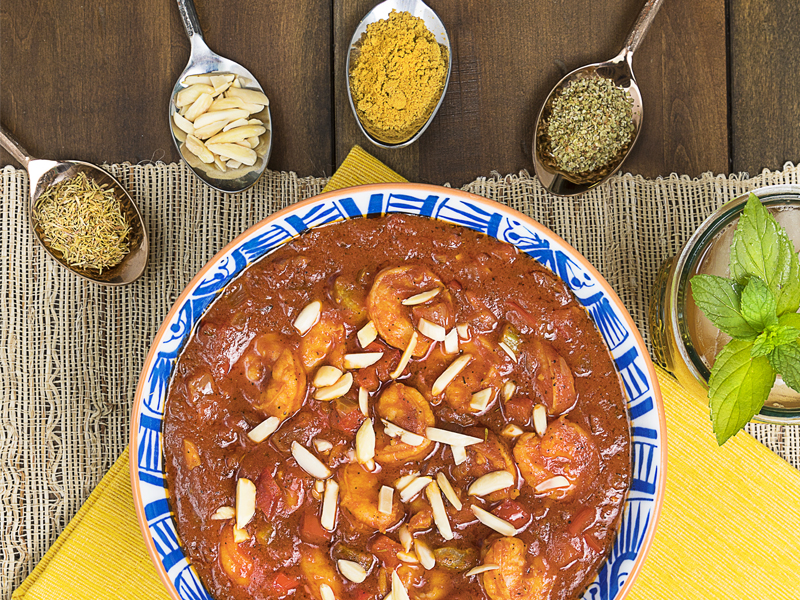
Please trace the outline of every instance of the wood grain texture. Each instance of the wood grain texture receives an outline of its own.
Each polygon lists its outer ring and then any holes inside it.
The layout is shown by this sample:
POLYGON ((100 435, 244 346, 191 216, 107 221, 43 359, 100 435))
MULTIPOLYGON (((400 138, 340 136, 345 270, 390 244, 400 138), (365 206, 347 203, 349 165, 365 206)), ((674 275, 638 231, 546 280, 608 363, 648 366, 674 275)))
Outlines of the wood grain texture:
MULTIPOLYGON (((352 144, 359 143, 403 175, 416 181, 462 184, 493 170, 506 173, 532 168, 530 153, 534 124, 540 106, 555 83, 568 72, 584 64, 610 58, 618 52, 644 0, 571 1, 545 0, 530 4, 504 0, 485 2, 478 0, 432 0, 430 4, 447 26, 453 48, 453 72, 445 100, 437 117, 421 139, 408 149, 384 150, 373 147, 359 131, 347 101, 345 63, 348 44, 357 23, 375 3, 369 0, 335 1, 334 40, 336 117, 336 162, 341 163, 352 144)), ((646 114, 644 130, 625 170, 651 177, 675 171, 695 175, 707 170, 727 172, 728 156, 724 0, 670 0, 665 3, 635 59, 634 68, 643 91, 646 114)))
MULTIPOLYGON (((40 157, 77 158, 99 163, 108 162, 163 160, 169 162, 179 159, 168 131, 167 110, 170 91, 189 58, 189 46, 174 2, 159 0, 116 1, 4 0, 0 12, 2 20, 0 114, 4 124, 30 152, 40 157)), ((330 174, 333 164, 331 85, 331 3, 325 0, 296 0, 290 3, 279 0, 198 0, 197 9, 206 41, 213 50, 246 66, 259 79, 271 100, 271 110, 275 125, 271 168, 318 175, 330 174)), ((3 165, 12 161, 4 152, 0 155, 3 165)))
POLYGON ((800 16, 794 3, 783 3, 772 0, 730 0, 731 92, 731 124, 733 155, 733 170, 754 174, 765 168, 781 169, 786 161, 800 162, 800 78, 796 75, 800 69, 800 16))

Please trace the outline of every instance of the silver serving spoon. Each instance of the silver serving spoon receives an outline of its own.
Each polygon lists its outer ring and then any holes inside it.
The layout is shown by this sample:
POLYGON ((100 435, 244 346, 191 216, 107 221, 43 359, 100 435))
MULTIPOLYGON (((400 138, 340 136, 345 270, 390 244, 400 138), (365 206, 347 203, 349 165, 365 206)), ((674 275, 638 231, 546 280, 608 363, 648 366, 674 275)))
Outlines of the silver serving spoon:
POLYGON ((169 111, 170 130, 177 149, 188 165, 199 178, 210 186, 220 191, 228 193, 240 192, 252 186, 263 174, 271 154, 272 144, 272 128, 270 111, 268 104, 261 112, 250 116, 261 120, 267 130, 261 137, 261 148, 266 147, 261 153, 253 166, 243 166, 223 173, 215 168, 210 174, 212 165, 206 165, 191 153, 183 148, 185 133, 176 127, 173 116, 177 109, 175 105, 175 95, 187 86, 180 83, 191 75, 197 75, 215 72, 221 72, 238 75, 243 87, 265 92, 251 72, 239 64, 212 52, 204 41, 196 10, 192 0, 177 0, 180 16, 191 45, 189 61, 175 84, 170 98, 169 111))
POLYGON ((69 270, 86 279, 105 285, 123 285, 135 281, 143 272, 147 263, 149 247, 147 233, 143 225, 141 215, 132 198, 116 178, 96 165, 81 161, 56 161, 36 159, 29 155, 4 128, 0 125, 0 145, 4 148, 28 171, 31 197, 27 212, 28 220, 36 239, 53 258, 69 270), (63 258, 61 253, 49 247, 43 237, 43 231, 33 220, 33 209, 39 197, 48 187, 77 175, 82 172, 101 185, 106 184, 114 190, 130 229, 130 251, 117 266, 104 271, 100 274, 94 270, 71 266, 63 258))
POLYGON ((375 145, 382 148, 400 148, 410 145, 418 139, 432 122, 442 103, 450 80, 452 65, 452 52, 449 38, 445 27, 438 15, 421 0, 386 0, 373 8, 360 22, 352 36, 346 62, 346 71, 348 82, 347 88, 350 105, 359 127, 363 134, 375 145), (429 117, 416 132, 410 134, 408 138, 399 142, 390 142, 380 139, 376 133, 368 131, 368 125, 363 123, 355 107, 349 82, 350 65, 351 60, 358 51, 359 42, 367 26, 380 20, 388 18, 392 10, 410 12, 413 16, 423 19, 427 28, 435 37, 438 43, 442 44, 447 50, 448 56, 447 76, 438 102, 429 117))
POLYGON ((633 147, 640 133, 643 119, 643 110, 641 94, 633 73, 632 64, 633 55, 639 46, 664 0, 647 0, 629 34, 620 53, 609 61, 587 65, 573 71, 560 80, 550 93, 539 113, 534 134, 532 155, 536 174, 545 188, 555 195, 570 196, 583 193, 601 184, 619 170, 633 147), (559 170, 547 152, 548 138, 545 128, 545 123, 550 114, 553 101, 565 86, 578 79, 597 76, 610 79, 618 86, 626 90, 633 100, 633 118, 634 128, 633 139, 618 157, 606 166, 585 175, 578 176, 559 170))

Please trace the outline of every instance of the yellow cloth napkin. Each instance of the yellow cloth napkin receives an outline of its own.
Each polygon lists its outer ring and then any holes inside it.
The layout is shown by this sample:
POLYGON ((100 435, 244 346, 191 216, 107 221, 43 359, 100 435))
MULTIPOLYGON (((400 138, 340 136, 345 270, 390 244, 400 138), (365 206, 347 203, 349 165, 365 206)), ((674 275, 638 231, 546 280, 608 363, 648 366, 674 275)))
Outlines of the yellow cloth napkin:
MULTIPOLYGON (((668 436, 668 458, 666 495, 654 543, 630 594, 629 600, 694 599, 795 599, 800 597, 800 537, 800 473, 745 433, 738 434, 720 449, 711 432, 705 399, 688 394, 665 372, 657 370, 666 409, 668 436)), ((128 451, 124 452, 23 585, 13 595, 13 600, 142 599, 168 599, 145 550, 134 511, 128 468, 128 451)), ((356 184, 407 181, 356 146, 325 188, 325 192, 356 184)))

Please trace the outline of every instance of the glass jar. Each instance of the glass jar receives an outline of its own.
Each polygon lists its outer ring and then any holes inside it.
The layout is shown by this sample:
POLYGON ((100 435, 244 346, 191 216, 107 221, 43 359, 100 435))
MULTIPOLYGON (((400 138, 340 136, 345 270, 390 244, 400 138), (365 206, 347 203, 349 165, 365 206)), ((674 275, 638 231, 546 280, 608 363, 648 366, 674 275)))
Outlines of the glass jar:
MULTIPOLYGON (((656 362, 673 374, 682 386, 704 397, 708 395, 708 381, 714 357, 730 338, 713 326, 693 301, 689 284, 690 278, 699 273, 730 277, 728 263, 733 232, 750 194, 744 194, 722 206, 706 219, 677 256, 667 260, 660 268, 651 297, 649 325, 656 362)), ((800 246, 800 185, 781 185, 761 188, 753 191, 786 230, 796 249, 800 246)), ((778 377, 764 406, 753 421, 776 424, 800 424, 800 394, 790 388, 778 377)))

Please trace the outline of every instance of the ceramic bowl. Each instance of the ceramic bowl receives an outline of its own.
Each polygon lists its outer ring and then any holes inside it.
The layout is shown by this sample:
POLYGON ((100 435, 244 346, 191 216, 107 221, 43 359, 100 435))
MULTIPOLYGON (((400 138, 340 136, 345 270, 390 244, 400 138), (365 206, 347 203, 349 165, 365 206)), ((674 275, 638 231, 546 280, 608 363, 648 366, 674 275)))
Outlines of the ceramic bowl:
POLYGON ((652 541, 665 490, 666 434, 662 401, 653 365, 637 328, 615 292, 603 278, 577 251, 542 225, 502 204, 450 188, 408 184, 384 184, 352 188, 321 195, 297 204, 268 217, 232 241, 204 266, 183 292, 167 316, 153 342, 141 375, 132 412, 130 463, 134 503, 146 546, 160 577, 173 600, 212 600, 184 553, 168 501, 163 455, 162 428, 165 402, 172 373, 181 349, 205 310, 232 279, 248 266, 280 245, 315 226, 368 215, 402 213, 426 216, 467 227, 513 244, 560 276, 590 313, 610 351, 627 394, 632 436, 632 485, 625 504, 621 526, 609 555, 595 579, 584 592, 583 600, 618 600, 626 595, 652 541))

